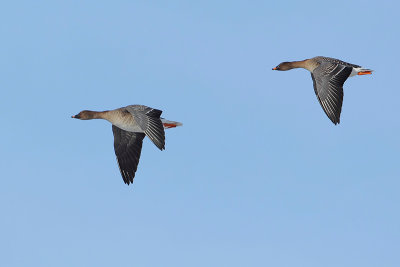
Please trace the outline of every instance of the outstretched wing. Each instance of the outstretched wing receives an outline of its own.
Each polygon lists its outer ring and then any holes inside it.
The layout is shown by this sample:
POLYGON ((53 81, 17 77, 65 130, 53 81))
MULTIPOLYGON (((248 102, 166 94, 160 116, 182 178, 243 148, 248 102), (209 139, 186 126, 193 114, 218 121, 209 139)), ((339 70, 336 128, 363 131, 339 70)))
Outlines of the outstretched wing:
POLYGON ((122 177, 124 181, 128 185, 133 182, 139 161, 141 153, 142 145, 145 134, 141 133, 129 132, 121 129, 113 125, 112 128, 114 136, 114 148, 117 159, 118 164, 122 177))
POLYGON ((343 85, 351 73, 352 67, 337 64, 328 62, 320 64, 311 74, 313 80, 314 90, 321 105, 324 111, 331 121, 335 124, 340 123, 340 116, 342 107, 343 97, 343 85))
POLYGON ((132 105, 125 108, 133 115, 136 122, 137 122, 144 132, 159 149, 161 150, 165 149, 165 134, 163 124, 160 118, 162 111, 160 110, 141 105, 132 105))

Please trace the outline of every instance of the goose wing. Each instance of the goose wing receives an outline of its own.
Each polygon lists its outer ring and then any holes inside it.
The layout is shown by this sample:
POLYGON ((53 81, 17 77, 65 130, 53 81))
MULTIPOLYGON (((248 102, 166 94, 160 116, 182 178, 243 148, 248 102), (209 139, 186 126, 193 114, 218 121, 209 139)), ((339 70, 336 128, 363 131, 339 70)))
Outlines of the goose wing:
POLYGON ((133 182, 139 161, 141 153, 143 140, 146 134, 142 133, 129 132, 121 129, 113 125, 112 129, 114 137, 114 148, 120 172, 124 181, 128 185, 133 182))
POLYGON ((125 108, 133 115, 135 120, 144 132, 159 149, 161 150, 165 149, 165 134, 163 124, 160 117, 163 112, 160 110, 141 105, 132 105, 125 108))
POLYGON ((319 102, 321 105, 324 111, 331 121, 335 124, 340 123, 340 116, 342 107, 343 97, 343 85, 351 73, 352 67, 334 63, 332 62, 322 62, 318 67, 314 69, 311 75, 313 82, 314 90, 319 102))

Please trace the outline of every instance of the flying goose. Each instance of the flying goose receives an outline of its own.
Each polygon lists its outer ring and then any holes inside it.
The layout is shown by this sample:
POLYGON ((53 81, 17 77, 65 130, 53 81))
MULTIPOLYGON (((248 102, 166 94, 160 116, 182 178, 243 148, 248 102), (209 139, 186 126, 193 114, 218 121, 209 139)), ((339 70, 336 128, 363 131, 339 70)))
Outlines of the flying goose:
POLYGON ((128 185, 133 182, 141 154, 142 144, 144 137, 148 136, 153 143, 161 150, 165 150, 165 137, 164 128, 168 129, 182 125, 182 123, 167 120, 161 117, 162 110, 155 109, 142 105, 131 105, 112 110, 98 112, 98 111, 83 110, 78 114, 71 117, 82 120, 103 119, 112 123, 112 129, 114 137, 114 148, 120 172, 124 181, 128 185))
POLYGON ((317 96, 318 100, 327 116, 335 125, 340 123, 340 115, 342 107, 343 97, 343 85, 347 78, 357 75, 361 75, 372 74, 372 70, 363 68, 357 65, 348 63, 337 59, 319 56, 313 58, 300 61, 287 62, 283 62, 273 69, 274 70, 286 71, 295 68, 303 68, 310 71, 313 82, 314 90, 317 96))

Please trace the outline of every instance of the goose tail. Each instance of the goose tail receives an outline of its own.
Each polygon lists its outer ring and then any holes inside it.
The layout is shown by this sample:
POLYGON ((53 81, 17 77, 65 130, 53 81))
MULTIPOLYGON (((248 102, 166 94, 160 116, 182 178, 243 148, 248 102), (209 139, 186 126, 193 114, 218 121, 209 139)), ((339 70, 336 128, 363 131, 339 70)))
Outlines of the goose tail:
POLYGON ((350 77, 357 75, 365 75, 372 74, 373 70, 365 68, 360 67, 358 68, 353 68, 352 73, 351 71, 350 77))
POLYGON ((163 118, 161 118, 161 120, 165 129, 174 128, 178 126, 182 126, 183 124, 179 122, 167 120, 163 118))

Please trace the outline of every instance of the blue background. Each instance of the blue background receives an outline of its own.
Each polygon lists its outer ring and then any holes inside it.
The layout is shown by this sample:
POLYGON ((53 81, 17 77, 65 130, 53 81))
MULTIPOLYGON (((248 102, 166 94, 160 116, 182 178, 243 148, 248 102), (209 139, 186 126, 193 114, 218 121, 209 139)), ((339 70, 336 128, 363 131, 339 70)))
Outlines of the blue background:
POLYGON ((0 266, 333 266, 400 266, 399 125, 399 3, 394 1, 337 1, 156 1, 10 1, 2 3, 0 11, 0 59, 1 117, 0 159, 1 175, 0 198, 0 266), (123 184, 115 159, 111 125, 104 121, 80 121, 69 118, 83 109, 102 110, 118 108, 130 104, 142 104, 161 109, 165 118, 183 122, 185 126, 167 131, 166 150, 161 152, 146 138, 141 159, 133 187, 123 184), (341 124, 335 127, 323 112, 314 94, 310 74, 306 71, 275 72, 270 69, 282 61, 299 60, 319 55, 334 57, 375 70, 374 75, 351 78, 346 82, 341 124))

